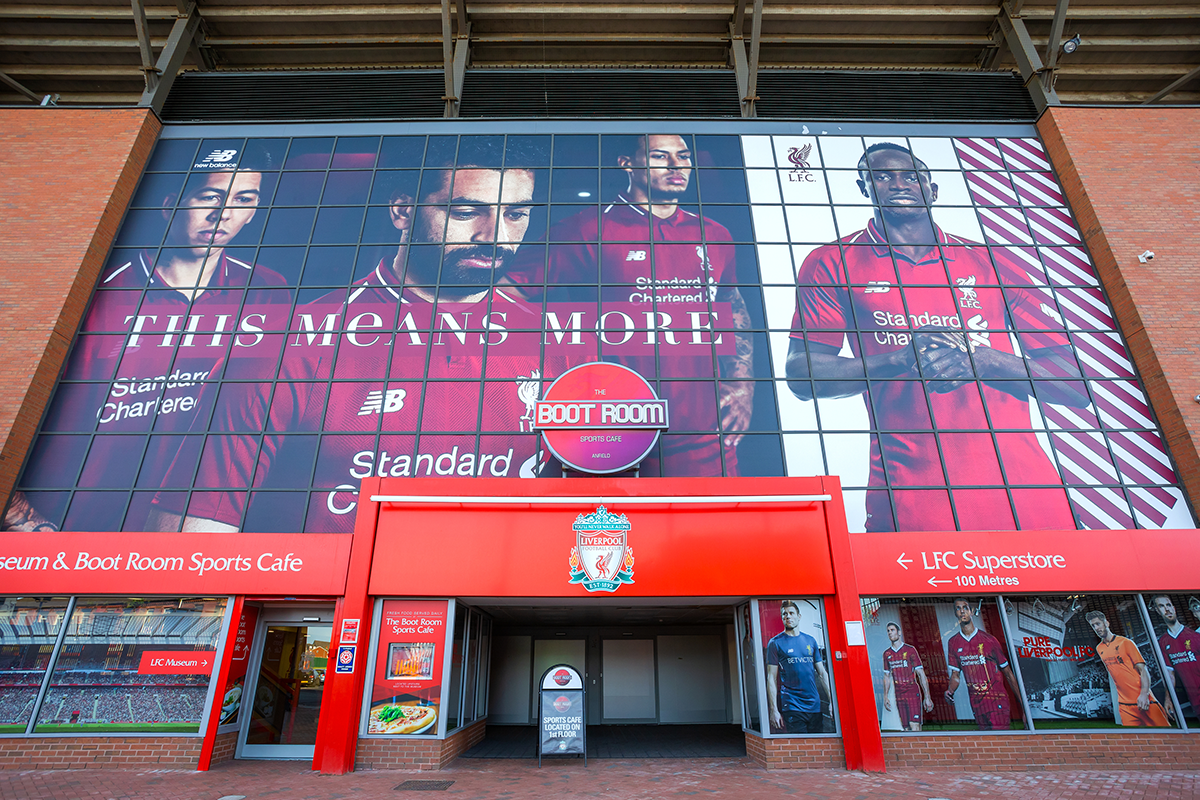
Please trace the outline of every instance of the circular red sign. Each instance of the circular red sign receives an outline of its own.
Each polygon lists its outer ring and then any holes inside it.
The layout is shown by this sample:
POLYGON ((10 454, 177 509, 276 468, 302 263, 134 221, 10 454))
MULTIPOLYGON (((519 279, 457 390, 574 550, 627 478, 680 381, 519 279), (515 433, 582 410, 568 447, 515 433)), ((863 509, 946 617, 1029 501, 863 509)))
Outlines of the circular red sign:
POLYGON ((633 468, 650 453, 657 441, 666 418, 665 401, 660 401, 651 385, 637 372, 620 364, 598 362, 578 366, 562 374, 546 391, 541 404, 551 404, 579 427, 542 429, 543 439, 548 449, 565 465, 578 471, 596 474, 611 474, 633 468), (648 408, 659 412, 664 423, 658 427, 636 427, 651 414, 648 408))
POLYGON ((553 676, 554 681, 561 686, 567 685, 571 679, 571 673, 565 669, 559 669, 553 676))
POLYGON ((553 707, 560 713, 564 713, 570 709, 571 705, 571 700, 565 696, 560 696, 553 701, 553 707))

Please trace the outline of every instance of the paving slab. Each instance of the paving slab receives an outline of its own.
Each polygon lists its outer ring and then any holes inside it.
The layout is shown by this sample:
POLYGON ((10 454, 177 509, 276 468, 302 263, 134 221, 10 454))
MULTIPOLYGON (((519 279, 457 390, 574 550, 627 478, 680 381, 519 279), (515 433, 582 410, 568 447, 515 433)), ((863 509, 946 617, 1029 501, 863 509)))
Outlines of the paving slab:
POLYGON ((591 760, 586 768, 581 761, 546 761, 539 770, 536 761, 461 759, 440 772, 397 771, 362 771, 342 776, 319 775, 302 762, 228 762, 205 772, 185 770, 138 770, 0 771, 0 798, 7 800, 202 800, 243 797, 247 800, 394 800, 433 798, 448 800, 552 800, 596 798, 630 800, 661 800, 665 798, 728 798, 732 800, 777 800, 781 798, 828 798, 832 800, 973 800, 977 798, 1017 798, 1033 800, 1182 800, 1200 797, 1200 764, 1197 771, 1122 771, 1066 770, 1019 772, 982 772, 898 770, 882 775, 832 770, 766 771, 748 759, 591 760), (398 788, 404 782, 453 781, 447 788, 398 788))

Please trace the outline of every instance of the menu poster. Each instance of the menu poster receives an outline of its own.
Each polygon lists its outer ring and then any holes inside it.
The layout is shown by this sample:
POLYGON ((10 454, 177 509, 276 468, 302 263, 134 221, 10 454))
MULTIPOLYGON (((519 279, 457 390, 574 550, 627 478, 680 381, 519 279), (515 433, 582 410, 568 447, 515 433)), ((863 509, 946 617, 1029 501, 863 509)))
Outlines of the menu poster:
POLYGON ((447 627, 448 603, 444 600, 385 600, 383 605, 367 730, 367 734, 412 735, 436 735, 442 689, 441 680, 447 627))
POLYGON ((238 720, 245 677, 249 662, 249 656, 259 611, 257 607, 247 605, 243 607, 230 660, 230 666, 221 704, 219 725, 235 724, 238 720))

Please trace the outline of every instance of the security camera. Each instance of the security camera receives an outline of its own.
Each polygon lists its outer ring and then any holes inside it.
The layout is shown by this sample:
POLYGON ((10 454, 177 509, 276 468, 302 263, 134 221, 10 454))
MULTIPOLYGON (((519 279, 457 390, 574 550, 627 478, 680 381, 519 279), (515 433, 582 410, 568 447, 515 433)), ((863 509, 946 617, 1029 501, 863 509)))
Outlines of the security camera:
POLYGON ((1147 250, 1137 256, 1139 261, 1142 263, 1147 263, 1155 258, 1155 253, 1149 250, 1147 250))

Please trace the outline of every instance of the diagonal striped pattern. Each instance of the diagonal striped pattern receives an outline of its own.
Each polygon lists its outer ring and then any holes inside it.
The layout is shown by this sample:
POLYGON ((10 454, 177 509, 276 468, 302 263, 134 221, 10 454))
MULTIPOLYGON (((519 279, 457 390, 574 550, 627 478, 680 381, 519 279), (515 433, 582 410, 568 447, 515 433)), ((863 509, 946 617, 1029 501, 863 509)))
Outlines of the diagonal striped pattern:
POLYGON ((1016 172, 1011 174, 1011 181, 1021 204, 1028 206, 1066 206, 1066 200, 1052 173, 1046 172, 1016 172))
POLYGON ((1000 171, 1005 170, 1002 153, 996 141, 988 138, 955 138, 954 142, 962 167, 969 171, 1000 171))
POLYGON ((1081 432, 1056 432, 1051 436, 1055 449, 1059 456, 1061 474, 1065 483, 1073 485, 1090 485, 1095 486, 1119 483, 1117 472, 1112 462, 1104 436, 1099 431, 1081 432))
POLYGON ((1088 529, 1128 529, 1136 527, 1129 505, 1122 490, 1113 488, 1070 488, 1067 492, 1081 527, 1088 529))
POLYGON ((1174 488, 1155 487, 1151 488, 1132 488, 1127 490, 1137 517, 1138 527, 1147 528, 1180 527, 1190 525, 1181 490, 1174 488))
POLYGON ((1175 483, 1177 479, 1160 436, 1152 431, 1110 432, 1109 438, 1123 482, 1128 484, 1143 485, 1169 485, 1175 483))
POLYGON ((1146 396, 1134 381, 1127 380, 1091 381, 1089 385, 1103 425, 1108 428, 1119 429, 1151 429, 1155 427, 1151 411, 1146 396))
POLYGON ((996 141, 1008 169, 1015 172, 1020 171, 1050 171, 1052 167, 1043 147, 1036 138, 1001 138, 996 141))
POLYGON ((1010 245, 1029 245, 1034 243, 1034 237, 1030 232, 1021 209, 1012 207, 996 208, 979 207, 977 211, 985 239, 989 244, 1010 245))
POLYGON ((1078 351, 1078 357, 1086 377, 1111 378, 1135 378, 1134 368, 1119 334, 1109 331, 1107 332, 1076 332, 1071 335, 1072 341, 1078 351))
POLYGON ((1081 247, 1049 247, 1039 249, 1048 274, 1055 285, 1084 285, 1099 286, 1099 282, 1090 258, 1081 247))
POLYGON ((1055 292, 1068 329, 1075 330, 1103 330, 1112 331, 1116 329, 1116 321, 1100 289, 1084 288, 1059 288, 1055 292))
POLYGON ((974 203, 980 206, 987 207, 997 206, 1002 207, 1019 205, 1020 200, 1011 180, 1007 174, 994 172, 969 171, 964 173, 970 195, 974 203))
POLYGON ((1082 239, 1067 209, 1060 207, 1053 208, 1026 208, 1026 216, 1035 240, 1039 244, 1082 244, 1082 239))

